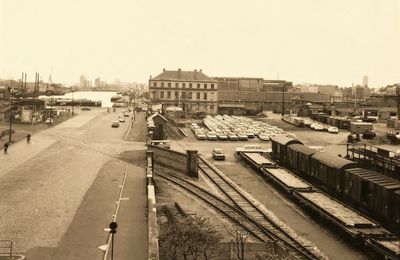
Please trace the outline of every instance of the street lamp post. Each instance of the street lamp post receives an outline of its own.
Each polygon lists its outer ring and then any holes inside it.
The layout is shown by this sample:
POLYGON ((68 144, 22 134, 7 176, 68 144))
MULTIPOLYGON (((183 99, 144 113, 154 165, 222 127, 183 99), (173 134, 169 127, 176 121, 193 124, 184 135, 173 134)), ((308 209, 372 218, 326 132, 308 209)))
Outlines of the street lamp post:
POLYGON ((72 106, 72 115, 74 115, 74 91, 73 86, 71 87, 72 93, 72 104, 71 102, 72 106))
POLYGON ((10 108, 9 119, 9 143, 11 143, 12 135, 12 121, 13 115, 12 110, 13 110, 12 106, 12 102, 11 91, 12 90, 11 87, 8 87, 9 95, 10 108))

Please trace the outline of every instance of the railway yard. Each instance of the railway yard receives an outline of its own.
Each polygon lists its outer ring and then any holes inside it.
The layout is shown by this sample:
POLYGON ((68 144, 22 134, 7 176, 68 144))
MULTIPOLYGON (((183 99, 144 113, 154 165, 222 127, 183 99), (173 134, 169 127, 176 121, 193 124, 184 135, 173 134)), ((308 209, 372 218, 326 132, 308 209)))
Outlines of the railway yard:
MULTIPOLYGON (((373 209, 356 203, 355 194, 351 204, 343 194, 345 184, 338 180, 343 187, 337 187, 315 174, 311 177, 306 174, 306 170, 326 167, 319 164, 328 153, 336 157, 331 160, 350 167, 351 163, 346 164, 338 155, 345 156, 348 132, 341 130, 335 134, 303 128, 298 128, 280 120, 280 115, 269 114, 267 117, 235 121, 228 117, 209 118, 203 122, 188 121, 174 125, 175 130, 184 134, 180 137, 170 139, 170 149, 175 151, 198 150, 199 156, 198 171, 200 176, 196 179, 172 173, 161 167, 155 168, 155 181, 158 189, 157 198, 160 205, 176 205, 178 215, 190 214, 204 216, 210 219, 210 223, 221 233, 225 242, 233 241, 229 226, 236 225, 247 231, 251 243, 273 242, 291 256, 287 259, 398 259, 400 252, 400 244, 398 236, 399 208, 392 205, 383 205, 386 216, 373 214, 373 209), (211 151, 216 148, 223 149, 226 160, 217 161, 213 159, 211 151), (251 128, 261 138, 248 136, 247 141, 241 140, 239 135, 247 135, 251 128), (271 152, 270 154, 247 151, 249 144, 251 149, 271 152), (208 140, 199 140, 203 134, 208 140), (392 223, 384 219, 395 219, 392 223), (319 161, 312 156, 323 158, 319 161), (312 148, 301 148, 306 145, 312 148), (206 136, 211 132, 210 139, 206 136), (310 166, 305 163, 310 160, 310 166)), ((386 179, 379 182, 389 186, 400 195, 396 179, 386 179)), ((333 174, 334 166, 329 162, 327 173, 333 174)), ((346 172, 347 182, 353 170, 339 169, 346 172)), ((397 197, 391 197, 396 205, 399 201, 397 197)), ((379 203, 384 203, 384 198, 378 198, 379 203)), ((352 185, 345 187, 351 191, 352 185)), ((356 180, 352 178, 355 187, 356 180)), ((250 249, 248 255, 253 255, 250 249)))

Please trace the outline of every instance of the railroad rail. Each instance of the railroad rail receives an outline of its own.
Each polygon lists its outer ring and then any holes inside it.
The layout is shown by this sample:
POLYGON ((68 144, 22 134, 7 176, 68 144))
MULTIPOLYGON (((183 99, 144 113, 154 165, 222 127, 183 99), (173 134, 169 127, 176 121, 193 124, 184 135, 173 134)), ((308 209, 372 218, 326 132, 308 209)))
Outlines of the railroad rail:
POLYGON ((279 242, 293 253, 296 257, 304 259, 319 259, 320 257, 313 252, 313 248, 310 248, 302 244, 283 229, 261 210, 229 180, 218 171, 212 164, 200 157, 198 164, 199 168, 204 174, 219 190, 223 194, 224 200, 233 207, 245 213, 260 225, 266 234, 274 241, 279 242))
POLYGON ((250 218, 243 212, 225 202, 213 194, 196 184, 179 176, 168 174, 161 172, 157 172, 156 178, 161 178, 170 182, 182 188, 199 199, 203 200, 207 204, 221 213, 233 222, 248 232, 251 236, 257 240, 262 242, 271 241, 270 237, 266 235, 261 226, 256 222, 250 218))

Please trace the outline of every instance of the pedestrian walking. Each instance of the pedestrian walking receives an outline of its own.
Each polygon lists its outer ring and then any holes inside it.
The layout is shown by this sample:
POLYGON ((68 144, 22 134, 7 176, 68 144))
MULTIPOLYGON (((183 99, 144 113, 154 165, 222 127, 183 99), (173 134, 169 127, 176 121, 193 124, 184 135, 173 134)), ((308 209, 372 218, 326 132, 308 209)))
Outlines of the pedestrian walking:
POLYGON ((31 135, 29 133, 27 136, 27 143, 29 144, 31 139, 31 135))
POLYGON ((9 145, 7 141, 4 145, 4 154, 7 154, 7 152, 9 145))

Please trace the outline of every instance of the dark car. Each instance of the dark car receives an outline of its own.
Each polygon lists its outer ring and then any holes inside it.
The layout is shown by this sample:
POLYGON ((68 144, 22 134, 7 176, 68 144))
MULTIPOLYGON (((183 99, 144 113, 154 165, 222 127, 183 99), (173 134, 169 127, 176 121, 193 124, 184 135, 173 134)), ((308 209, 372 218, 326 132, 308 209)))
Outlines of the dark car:
POLYGON ((372 130, 368 130, 366 131, 362 134, 362 138, 365 139, 373 139, 376 135, 376 133, 372 130))
POLYGON ((80 109, 83 111, 90 111, 91 109, 92 108, 84 107, 80 109))
POLYGON ((111 126, 114 128, 118 128, 119 126, 119 122, 117 121, 113 121, 111 126))

